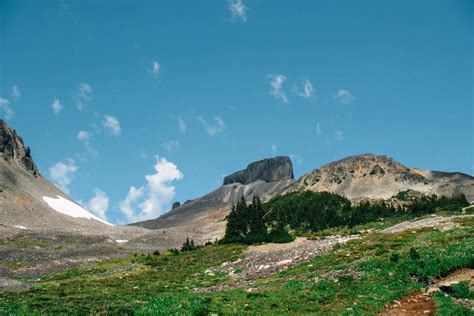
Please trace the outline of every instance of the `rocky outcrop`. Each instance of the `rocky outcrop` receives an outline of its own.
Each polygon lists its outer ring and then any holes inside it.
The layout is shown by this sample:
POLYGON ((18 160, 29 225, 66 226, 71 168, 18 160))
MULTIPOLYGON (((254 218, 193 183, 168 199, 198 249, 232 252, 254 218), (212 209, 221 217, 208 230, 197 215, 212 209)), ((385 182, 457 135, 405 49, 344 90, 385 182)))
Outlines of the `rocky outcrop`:
POLYGON ((172 210, 173 210, 180 206, 181 204, 178 200, 176 203, 175 201, 172 205, 172 210))
POLYGON ((433 194, 450 196, 454 194, 463 193, 467 196, 468 200, 474 200, 474 177, 460 173, 438 172, 408 167, 384 155, 375 155, 370 153, 350 157, 327 164, 302 176, 294 187, 293 190, 329 191, 343 195, 354 201, 362 199, 388 199, 401 191, 412 190, 424 194, 433 194))
POLYGON ((249 184, 258 180, 266 182, 275 182, 292 179, 294 179, 292 162, 289 157, 283 156, 265 159, 249 164, 246 169, 234 173, 224 178, 224 185, 226 185, 234 183, 249 184))
POLYGON ((24 145, 23 141, 21 137, 17 135, 16 131, 12 129, 2 120, 0 120, 0 157, 1 157, 8 162, 13 162, 17 163, 21 166, 27 171, 35 177, 39 176, 39 172, 33 160, 31 155, 30 148, 24 145))

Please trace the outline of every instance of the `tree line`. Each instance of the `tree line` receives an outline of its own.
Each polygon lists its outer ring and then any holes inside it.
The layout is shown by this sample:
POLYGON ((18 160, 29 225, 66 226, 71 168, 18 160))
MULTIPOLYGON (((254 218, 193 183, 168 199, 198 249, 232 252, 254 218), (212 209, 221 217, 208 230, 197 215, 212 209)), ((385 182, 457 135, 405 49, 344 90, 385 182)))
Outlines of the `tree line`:
POLYGON ((376 202, 364 202, 354 205, 346 198, 336 193, 303 191, 304 192, 293 192, 276 197, 266 203, 262 203, 259 197, 255 195, 249 204, 242 197, 234 204, 227 218, 227 224, 225 236, 220 242, 227 243, 286 242, 293 241, 293 235, 300 235, 329 228, 345 226, 351 228, 357 225, 385 218, 409 214, 416 216, 433 213, 438 210, 456 211, 469 204, 465 196, 461 194, 450 197, 432 195, 432 196, 413 197, 401 204, 396 204, 384 201, 376 202))

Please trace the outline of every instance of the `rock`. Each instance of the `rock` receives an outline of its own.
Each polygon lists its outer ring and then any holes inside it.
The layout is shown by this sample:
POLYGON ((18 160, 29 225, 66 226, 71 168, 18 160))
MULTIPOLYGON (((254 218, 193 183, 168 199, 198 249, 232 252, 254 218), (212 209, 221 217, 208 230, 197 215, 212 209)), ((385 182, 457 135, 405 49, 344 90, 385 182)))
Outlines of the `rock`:
POLYGON ((172 206, 172 210, 176 209, 177 207, 181 206, 181 203, 178 201, 177 201, 173 203, 172 206))
POLYGON ((14 161, 20 165, 31 174, 36 177, 40 175, 37 167, 34 162, 31 155, 30 148, 24 145, 22 138, 2 120, 0 118, 0 156, 7 161, 14 161))
POLYGON ((287 260, 283 260, 276 263, 276 266, 279 266, 291 264, 294 261, 291 259, 285 259, 287 260))
POLYGON ((246 169, 234 173, 224 178, 224 185, 235 183, 248 184, 260 180, 266 182, 274 182, 291 179, 294 179, 292 162, 289 157, 283 156, 265 159, 249 164, 246 169))

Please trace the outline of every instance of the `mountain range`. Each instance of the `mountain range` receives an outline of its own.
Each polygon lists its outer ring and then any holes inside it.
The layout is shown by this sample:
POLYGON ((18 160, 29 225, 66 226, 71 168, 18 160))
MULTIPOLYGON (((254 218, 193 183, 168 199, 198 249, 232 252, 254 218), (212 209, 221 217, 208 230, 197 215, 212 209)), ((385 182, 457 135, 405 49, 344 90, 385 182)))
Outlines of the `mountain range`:
POLYGON ((384 155, 366 154, 353 156, 327 164, 305 174, 295 181, 292 162, 289 157, 283 156, 265 159, 250 164, 245 168, 225 177, 222 186, 203 196, 183 203, 175 202, 171 210, 158 218, 131 224, 125 227, 113 226, 89 212, 44 178, 34 162, 30 150, 19 135, 4 122, 0 120, 0 230, 20 231, 25 230, 73 232, 83 234, 106 235, 117 240, 123 240, 129 248, 177 247, 187 237, 193 238, 198 244, 221 238, 225 230, 226 218, 233 204, 242 196, 249 200, 256 194, 265 202, 276 196, 294 191, 329 191, 343 195, 355 203, 364 200, 390 199, 402 191, 410 190, 426 195, 436 194, 449 196, 460 193, 465 194, 469 201, 474 201, 474 178, 468 174, 431 171, 408 167, 384 155))

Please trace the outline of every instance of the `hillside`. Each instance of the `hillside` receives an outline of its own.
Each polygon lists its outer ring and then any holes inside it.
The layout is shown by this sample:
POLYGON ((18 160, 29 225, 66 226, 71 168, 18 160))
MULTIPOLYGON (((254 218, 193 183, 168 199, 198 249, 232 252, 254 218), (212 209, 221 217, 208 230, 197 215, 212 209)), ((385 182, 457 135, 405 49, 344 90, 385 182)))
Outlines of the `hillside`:
POLYGON ((293 187, 294 190, 327 191, 333 192, 343 195, 352 200, 371 199, 389 199, 400 191, 413 190, 428 195, 432 194, 450 196, 463 192, 470 201, 474 201, 474 177, 462 173, 454 172, 454 173, 431 171, 408 167, 386 156, 371 154, 364 154, 350 157, 329 163, 302 176, 293 187))

